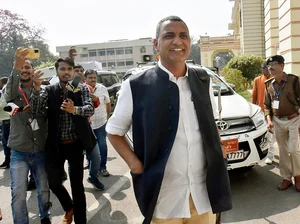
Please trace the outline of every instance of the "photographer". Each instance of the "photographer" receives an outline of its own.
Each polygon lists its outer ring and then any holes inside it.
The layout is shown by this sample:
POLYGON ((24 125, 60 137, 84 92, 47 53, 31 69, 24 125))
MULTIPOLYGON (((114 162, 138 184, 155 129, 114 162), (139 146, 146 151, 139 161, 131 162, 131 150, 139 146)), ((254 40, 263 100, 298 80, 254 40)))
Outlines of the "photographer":
POLYGON ((12 202, 11 202, 14 224, 28 224, 29 222, 26 201, 27 178, 30 169, 31 170, 37 186, 37 192, 39 211, 39 215, 41 219, 41 223, 51 223, 49 216, 49 210, 51 206, 49 202, 50 193, 49 191, 45 166, 45 156, 44 149, 46 138, 47 129, 46 128, 46 120, 44 117, 40 117, 31 112, 29 103, 33 88, 32 78, 34 71, 31 61, 25 59, 28 53, 28 49, 18 49, 16 53, 13 71, 9 77, 5 92, 4 94, 5 100, 11 104, 15 113, 12 113, 11 122, 11 127, 8 145, 11 149, 10 174, 11 178, 12 202), (15 108, 24 108, 16 112, 15 108))
MULTIPOLYGON (((4 152, 5 158, 4 162, 0 165, 0 168, 7 169, 9 168, 10 160, 10 149, 7 145, 10 129, 10 116, 6 113, 4 109, 7 105, 3 94, 1 94, 0 101, 0 119, 2 122, 1 126, 2 136, 2 144, 4 152)), ((1 93, 4 93, 6 84, 7 82, 7 77, 3 77, 0 79, 0 83, 1 93), (3 85, 4 83, 4 87, 3 85)))

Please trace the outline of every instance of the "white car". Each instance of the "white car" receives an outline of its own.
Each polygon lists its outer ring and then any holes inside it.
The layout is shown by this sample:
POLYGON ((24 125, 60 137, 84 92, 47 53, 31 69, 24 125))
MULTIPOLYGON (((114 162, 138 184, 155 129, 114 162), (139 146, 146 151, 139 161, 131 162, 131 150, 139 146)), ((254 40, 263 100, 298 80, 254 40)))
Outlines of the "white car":
MULTIPOLYGON (((264 160, 268 152, 269 146, 267 142, 267 126, 264 114, 259 106, 253 104, 247 101, 233 90, 228 84, 217 75, 209 69, 199 65, 188 65, 191 66, 197 66, 205 69, 211 78, 213 88, 215 97, 215 102, 219 111, 219 115, 215 120, 217 127, 219 128, 220 134, 227 152, 228 164, 228 170, 245 167, 252 167, 262 160, 264 160)), ((155 66, 153 65, 139 66, 126 72, 123 79, 125 79, 132 75, 139 73, 155 66)), ((130 141, 132 143, 131 131, 129 131, 127 137, 130 141)))

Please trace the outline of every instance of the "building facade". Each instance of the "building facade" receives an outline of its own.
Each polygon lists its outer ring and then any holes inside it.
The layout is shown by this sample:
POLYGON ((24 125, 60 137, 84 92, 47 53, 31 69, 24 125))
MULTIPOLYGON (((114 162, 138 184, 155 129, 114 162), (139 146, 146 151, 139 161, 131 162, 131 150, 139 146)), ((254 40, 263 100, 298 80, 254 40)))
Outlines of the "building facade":
POLYGON ((300 0, 264 0, 265 27, 266 43, 266 57, 269 57, 273 55, 278 54, 282 55, 285 59, 285 72, 300 75, 300 0))
POLYGON ((60 57, 68 57, 68 52, 71 47, 75 47, 77 54, 75 61, 77 62, 96 61, 101 62, 103 70, 112 70, 119 73, 124 73, 131 68, 136 66, 137 62, 141 62, 152 61, 155 59, 153 43, 153 38, 142 38, 134 40, 117 40, 100 43, 90 44, 73 45, 65 46, 60 46, 56 47, 56 52, 58 52, 60 57))
POLYGON ((265 34, 264 17, 264 13, 263 0, 228 0, 234 2, 234 6, 232 10, 232 23, 229 24, 229 29, 234 31, 234 34, 240 36, 240 40, 241 52, 242 55, 256 55, 265 58, 265 34))
POLYGON ((216 66, 214 63, 215 60, 217 55, 222 52, 227 52, 231 54, 232 56, 236 56, 240 55, 240 43, 239 36, 234 35, 231 35, 227 36, 216 37, 204 36, 200 36, 200 41, 201 61, 201 65, 208 67, 212 67, 216 66))
POLYGON ((229 28, 240 35, 242 54, 252 54, 267 58, 273 55, 280 54, 285 58, 285 72, 300 75, 300 0, 228 0, 230 1, 234 1, 234 6, 232 10, 232 22, 229 26, 229 28))

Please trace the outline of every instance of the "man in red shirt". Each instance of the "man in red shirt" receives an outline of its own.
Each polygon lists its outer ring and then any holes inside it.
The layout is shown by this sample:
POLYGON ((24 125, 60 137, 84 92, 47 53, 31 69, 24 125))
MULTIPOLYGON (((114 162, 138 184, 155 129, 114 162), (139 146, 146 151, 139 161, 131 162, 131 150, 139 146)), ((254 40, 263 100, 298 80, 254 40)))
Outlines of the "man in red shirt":
MULTIPOLYGON (((262 75, 259 76, 254 79, 253 89, 252 94, 252 103, 257 105, 261 107, 262 111, 264 111, 265 90, 265 81, 271 78, 272 78, 272 76, 269 72, 265 61, 261 65, 261 69, 262 75)), ((267 137, 270 148, 267 157, 265 161, 266 164, 271 165, 274 157, 275 147, 274 149, 275 138, 273 132, 273 130, 269 130, 267 137)))

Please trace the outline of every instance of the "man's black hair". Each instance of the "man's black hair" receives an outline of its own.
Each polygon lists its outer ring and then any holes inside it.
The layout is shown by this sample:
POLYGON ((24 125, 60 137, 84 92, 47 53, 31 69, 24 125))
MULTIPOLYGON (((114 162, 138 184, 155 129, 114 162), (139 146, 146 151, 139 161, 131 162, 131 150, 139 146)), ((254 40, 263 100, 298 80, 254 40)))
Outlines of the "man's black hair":
POLYGON ((97 76, 97 71, 95 70, 89 69, 87 70, 86 70, 84 74, 85 78, 90 74, 96 74, 97 76))
POLYGON ((265 61, 261 63, 261 69, 267 69, 267 62, 265 61))
POLYGON ((56 62, 55 63, 55 67, 57 71, 58 69, 58 67, 60 62, 64 62, 73 67, 74 69, 74 65, 75 65, 73 60, 71 58, 67 57, 65 58, 58 58, 56 62))
POLYGON ((187 30, 188 28, 186 24, 180 17, 172 15, 173 16, 169 16, 164 18, 157 24, 156 29, 156 39, 158 39, 161 31, 161 27, 164 22, 167 21, 174 21, 181 22, 186 26, 187 30))
POLYGON ((78 68, 83 70, 84 72, 85 70, 82 65, 78 64, 75 64, 74 67, 74 69, 77 69, 78 68))

